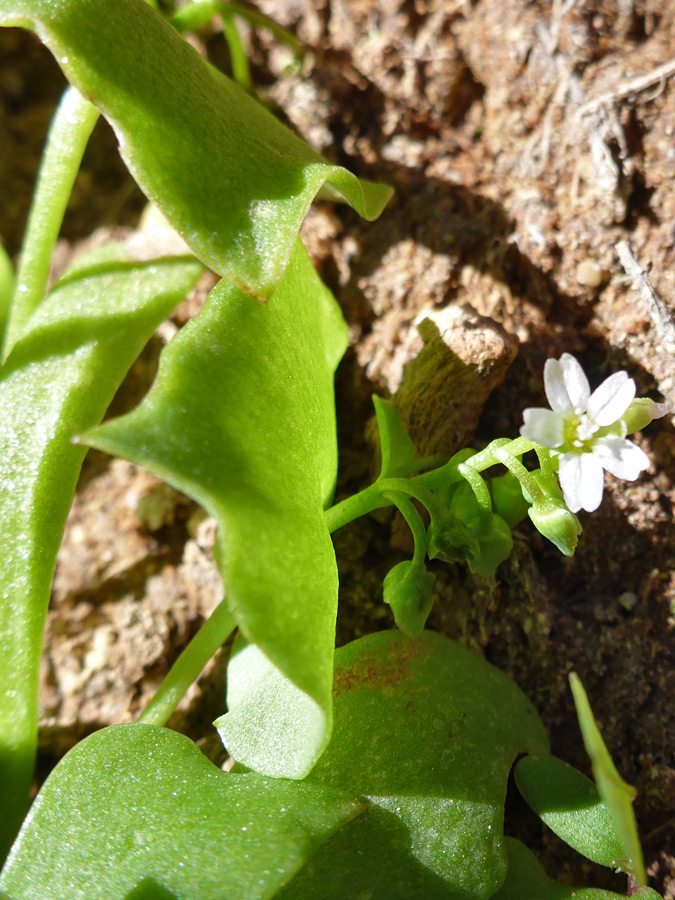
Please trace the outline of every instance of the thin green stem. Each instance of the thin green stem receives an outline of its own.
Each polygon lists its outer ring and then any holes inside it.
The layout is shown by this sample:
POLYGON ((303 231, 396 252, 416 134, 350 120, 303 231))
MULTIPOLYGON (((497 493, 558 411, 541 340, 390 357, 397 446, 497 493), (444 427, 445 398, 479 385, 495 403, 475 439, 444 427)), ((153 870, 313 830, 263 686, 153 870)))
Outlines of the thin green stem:
POLYGON ((210 659, 228 638, 236 626, 236 621, 226 602, 222 601, 180 655, 169 671, 162 684, 139 718, 139 723, 163 726, 168 720, 189 688, 196 680, 210 659))
POLYGON ((3 359, 20 336, 29 319, 44 297, 53 253, 73 185, 88 141, 99 114, 95 107, 73 87, 66 90, 51 123, 40 167, 19 261, 14 294, 9 313, 3 359))
POLYGON ((488 513, 492 513, 492 501, 489 489, 481 475, 468 463, 462 463, 459 467, 459 472, 469 484, 482 511, 488 513))
POLYGON ((417 476, 415 480, 420 484, 432 490, 458 482, 462 480, 462 476, 459 471, 459 466, 470 459, 475 458, 476 452, 470 448, 464 448, 456 453, 445 464, 434 470, 426 472, 417 476))
POLYGON ((203 27, 216 15, 222 15, 223 21, 234 14, 247 21, 255 27, 263 28, 271 32, 278 41, 289 46, 296 57, 301 57, 304 52, 304 46, 302 42, 285 28, 263 14, 237 3, 226 0, 196 0, 179 9, 169 20, 179 31, 192 30, 203 27))
POLYGON ((287 45, 298 58, 304 54, 304 44, 294 35, 285 28, 263 14, 232 0, 220 0, 221 4, 230 7, 232 11, 256 27, 263 28, 271 32, 278 41, 287 45))
MULTIPOLYGON (((432 513, 443 513, 432 491, 442 486, 448 486, 466 479, 471 485, 482 507, 491 510, 492 506, 488 488, 482 479, 478 482, 470 472, 478 473, 498 463, 505 465, 525 486, 533 498, 543 496, 534 478, 517 457, 536 448, 535 444, 521 437, 514 440, 497 439, 478 453, 468 448, 463 449, 438 468, 407 478, 403 477, 379 479, 367 488, 329 508, 325 513, 328 526, 331 533, 363 515, 390 504, 383 494, 395 491, 419 500, 432 513)), ((424 461, 424 468, 432 461, 439 458, 427 457, 424 461)))
POLYGON ((550 454, 548 449, 539 444, 535 444, 534 449, 538 459, 542 476, 546 481, 555 480, 554 472, 550 454))
POLYGON ((498 462, 503 462, 497 452, 507 450, 510 457, 518 457, 533 449, 535 445, 530 441, 525 438, 521 437, 514 440, 503 438, 494 440, 483 450, 471 457, 469 464, 477 471, 483 471, 498 462))
POLYGON ((429 456, 416 458, 408 464, 397 468, 395 473, 400 477, 406 477, 428 471, 432 471, 442 467, 447 464, 448 460, 447 456, 437 455, 431 455, 429 456))
POLYGON ((431 490, 414 478, 407 479, 397 478, 381 479, 382 490, 389 492, 394 491, 413 498, 423 505, 431 515, 442 515, 442 510, 441 505, 431 490))
POLYGON ((381 482, 377 481, 358 493, 346 498, 325 511, 326 520, 330 534, 352 521, 377 509, 391 505, 382 497, 381 482))
POLYGON ((236 83, 244 90, 250 91, 252 86, 251 73, 248 58, 244 49, 239 31, 233 17, 233 11, 227 8, 229 4, 220 4, 220 11, 223 27, 223 33, 229 49, 233 76, 236 83))
POLYGON ((530 497, 533 502, 545 500, 544 494, 530 471, 523 465, 521 461, 511 454, 510 450, 503 446, 498 446, 493 452, 497 459, 519 480, 521 484, 527 491, 530 497))
POLYGON ((409 527, 413 537, 414 544, 413 565, 422 565, 426 556, 428 543, 426 529, 420 515, 412 502, 403 494, 396 492, 389 492, 383 496, 394 504, 401 513, 409 527))
POLYGON ((205 26, 218 13, 217 0, 212 0, 208 2, 196 0, 197 2, 190 3, 180 9, 171 15, 169 21, 179 32, 196 30, 205 26))

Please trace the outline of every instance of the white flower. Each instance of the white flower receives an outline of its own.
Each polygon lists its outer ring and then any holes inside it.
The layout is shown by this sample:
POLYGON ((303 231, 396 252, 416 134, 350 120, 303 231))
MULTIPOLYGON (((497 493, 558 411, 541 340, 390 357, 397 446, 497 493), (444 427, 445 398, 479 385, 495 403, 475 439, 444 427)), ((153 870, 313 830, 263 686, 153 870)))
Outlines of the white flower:
MULTIPOLYGON (((556 451, 559 456, 559 478, 566 504, 573 513, 582 509, 591 512, 597 509, 602 499, 604 480, 603 469, 624 480, 635 480, 649 464, 649 459, 641 449, 626 439, 627 425, 623 418, 631 406, 645 401, 634 401, 636 384, 624 370, 611 375, 591 394, 588 381, 579 362, 566 352, 559 360, 548 359, 544 369, 545 393, 552 409, 532 408, 523 411, 524 423, 520 430, 521 436, 556 451)), ((649 407, 648 420, 664 415, 667 410, 666 405, 654 403, 649 407)))

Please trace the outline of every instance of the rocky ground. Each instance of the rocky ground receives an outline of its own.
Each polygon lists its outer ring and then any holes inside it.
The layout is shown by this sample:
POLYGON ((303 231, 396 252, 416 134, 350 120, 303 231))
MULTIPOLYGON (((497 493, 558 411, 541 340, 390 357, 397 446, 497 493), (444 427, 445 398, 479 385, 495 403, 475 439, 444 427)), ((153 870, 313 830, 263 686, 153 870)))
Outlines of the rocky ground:
MULTIPOLYGON (((372 392, 395 395, 420 452, 447 452, 517 433, 525 406, 543 404, 541 371, 546 358, 570 351, 580 359, 594 385, 621 367, 637 380, 639 392, 675 405, 672 310, 675 282, 675 12, 669 0, 258 0, 256 6, 296 33, 310 50, 301 67, 293 67, 288 52, 263 31, 245 34, 256 84, 285 120, 328 158, 397 188, 394 199, 379 221, 365 224, 348 208, 316 203, 303 230, 313 258, 346 311, 353 343, 338 375, 341 457, 340 496, 366 485, 373 471, 372 392), (635 289, 616 255, 619 241, 626 241, 665 303, 635 289), (422 312, 437 324, 417 328, 422 312)), ((675 561, 673 420, 670 414, 636 438, 653 460, 649 471, 633 484, 609 479, 600 511, 583 517, 584 531, 574 560, 565 559, 526 524, 519 528, 513 556, 491 580, 439 565, 430 626, 460 641, 510 673, 535 702, 551 732, 554 753, 587 770, 566 677, 573 668, 582 678, 611 752, 623 776, 638 787, 637 813, 654 887, 675 898, 675 561)), ((212 527, 193 504, 127 463, 89 455, 58 564, 45 651, 42 748, 45 769, 80 736, 102 725, 133 719, 169 665, 222 595, 210 558, 212 527)), ((16 252, 46 124, 63 85, 51 58, 28 36, 11 29, 0 34, 0 182, 3 186, 0 233, 10 252, 16 252)), ((406 553, 406 534, 395 517, 360 520, 335 536, 342 579, 339 642, 392 623, 380 599, 382 576, 406 553)), ((113 135, 100 123, 75 191, 64 234, 73 243, 97 226, 134 223, 143 201, 115 156, 113 135)), ((205 723, 222 711, 223 660, 216 660, 175 720, 215 754, 205 723)), ((545 850, 549 871, 563 880, 601 880, 517 807, 512 810, 532 845, 545 850)), ((152 380, 160 347, 198 304, 195 299, 154 337, 116 400, 115 414, 132 407, 152 380)), ((202 36, 210 58, 227 68, 227 54, 220 36, 202 36)))

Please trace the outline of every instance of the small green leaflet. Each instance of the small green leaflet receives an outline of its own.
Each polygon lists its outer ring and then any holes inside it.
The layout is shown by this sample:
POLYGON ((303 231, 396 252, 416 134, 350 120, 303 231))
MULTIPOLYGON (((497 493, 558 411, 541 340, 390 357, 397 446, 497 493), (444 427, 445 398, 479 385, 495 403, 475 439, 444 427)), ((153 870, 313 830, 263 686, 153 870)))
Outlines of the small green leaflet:
POLYGON ((625 862, 622 868, 631 874, 639 886, 645 885, 647 880, 632 803, 636 791, 621 778, 605 745, 592 713, 588 698, 580 680, 575 673, 570 673, 570 682, 585 747, 590 759, 599 795, 613 818, 616 830, 624 849, 625 862))
POLYGON ((591 860, 607 867, 613 867, 625 857, 625 850, 616 830, 613 817, 601 800, 593 782, 581 773, 561 760, 551 756, 529 756, 520 760, 515 769, 515 778, 517 786, 529 804, 548 826, 564 841, 591 860))

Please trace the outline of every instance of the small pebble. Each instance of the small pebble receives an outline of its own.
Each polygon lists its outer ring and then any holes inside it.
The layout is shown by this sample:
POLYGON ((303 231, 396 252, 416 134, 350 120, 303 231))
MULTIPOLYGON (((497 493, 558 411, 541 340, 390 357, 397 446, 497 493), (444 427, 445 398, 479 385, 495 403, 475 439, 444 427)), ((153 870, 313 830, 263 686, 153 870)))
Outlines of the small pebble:
POLYGON ((576 275, 578 283, 584 286, 595 288, 600 287, 605 278, 605 274, 602 268, 596 263, 590 260, 584 260, 578 265, 576 275))
POLYGON ((618 599, 619 604, 627 611, 632 611, 637 605, 639 601, 638 595, 632 591, 626 591, 621 594, 618 599))

